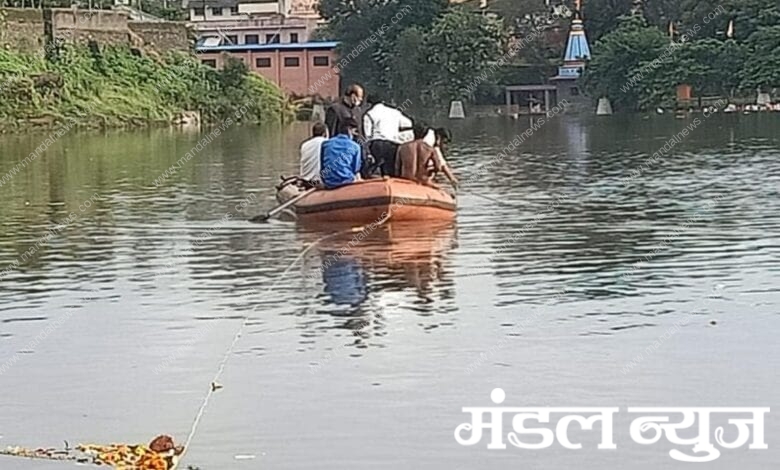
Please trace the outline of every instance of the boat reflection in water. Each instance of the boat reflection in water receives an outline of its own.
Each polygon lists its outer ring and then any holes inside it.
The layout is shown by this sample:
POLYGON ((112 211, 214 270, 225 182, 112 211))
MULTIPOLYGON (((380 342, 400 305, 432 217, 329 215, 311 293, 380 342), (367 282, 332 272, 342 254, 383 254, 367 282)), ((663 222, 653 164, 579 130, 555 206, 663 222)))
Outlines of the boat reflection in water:
POLYGON ((351 329, 355 336, 365 338, 384 335, 388 316, 415 314, 426 319, 420 322, 424 328, 436 328, 455 310, 453 281, 447 265, 447 256, 456 243, 456 227, 454 222, 440 222, 416 221, 381 225, 372 231, 328 226, 329 232, 300 231, 299 235, 310 250, 304 262, 307 285, 322 283, 321 293, 316 300, 310 303, 306 313, 316 316, 317 328, 351 329))

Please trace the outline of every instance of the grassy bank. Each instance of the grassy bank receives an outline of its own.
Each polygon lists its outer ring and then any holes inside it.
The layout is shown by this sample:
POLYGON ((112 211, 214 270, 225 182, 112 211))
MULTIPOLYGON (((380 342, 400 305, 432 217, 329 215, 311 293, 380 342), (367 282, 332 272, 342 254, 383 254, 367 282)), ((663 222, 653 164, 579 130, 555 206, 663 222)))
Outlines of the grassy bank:
POLYGON ((51 127, 67 123, 72 126, 98 128, 135 127, 171 123, 184 111, 201 111, 204 123, 219 123, 229 116, 238 121, 261 123, 283 121, 292 118, 293 112, 286 95, 274 84, 249 72, 241 61, 229 61, 222 71, 201 65, 193 55, 173 52, 162 55, 139 55, 125 47, 106 47, 99 51, 73 46, 58 51, 56 58, 48 59, 39 54, 27 54, 0 49, 0 129, 8 131, 33 127, 51 127))

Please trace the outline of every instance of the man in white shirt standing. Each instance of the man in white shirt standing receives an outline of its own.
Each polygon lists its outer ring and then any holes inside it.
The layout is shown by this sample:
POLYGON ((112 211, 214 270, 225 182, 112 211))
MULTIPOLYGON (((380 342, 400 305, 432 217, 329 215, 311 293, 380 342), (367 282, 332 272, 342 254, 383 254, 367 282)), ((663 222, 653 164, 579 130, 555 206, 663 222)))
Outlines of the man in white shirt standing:
POLYGON ((322 143, 328 139, 328 130, 324 123, 318 122, 312 126, 312 137, 302 143, 300 149, 300 177, 305 180, 317 184, 320 179, 321 157, 321 151, 322 143))
POLYGON ((382 176, 396 176, 395 161, 398 146, 405 141, 403 132, 412 129, 412 120, 401 111, 380 101, 376 101, 372 107, 364 116, 364 131, 368 141, 367 148, 375 160, 372 168, 369 172, 378 168, 382 176))

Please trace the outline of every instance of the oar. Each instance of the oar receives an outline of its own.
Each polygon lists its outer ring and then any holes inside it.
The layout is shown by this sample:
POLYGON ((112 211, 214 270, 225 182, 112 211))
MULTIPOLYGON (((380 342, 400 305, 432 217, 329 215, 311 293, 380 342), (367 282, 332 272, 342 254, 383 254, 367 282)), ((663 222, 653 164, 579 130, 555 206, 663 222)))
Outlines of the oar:
POLYGON ((284 203, 278 206, 265 214, 252 217, 249 221, 253 223, 260 223, 264 222, 273 217, 285 209, 298 201, 309 194, 317 190, 316 186, 315 188, 311 188, 305 191, 299 195, 284 203))

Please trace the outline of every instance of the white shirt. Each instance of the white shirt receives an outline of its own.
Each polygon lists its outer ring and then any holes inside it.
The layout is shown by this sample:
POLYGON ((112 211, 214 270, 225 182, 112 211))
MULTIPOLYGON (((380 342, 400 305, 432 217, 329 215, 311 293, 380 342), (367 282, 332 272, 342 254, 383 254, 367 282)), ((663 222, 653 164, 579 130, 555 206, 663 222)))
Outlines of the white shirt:
POLYGON ((385 105, 382 103, 378 103, 371 108, 364 116, 364 131, 368 140, 376 140, 378 139, 391 141, 397 143, 402 143, 401 128, 407 128, 412 127, 412 121, 399 110, 385 105))
POLYGON ((428 129, 427 134, 423 137, 422 141, 432 147, 435 147, 436 141, 435 131, 432 129, 428 129))
MULTIPOLYGON (((434 148, 436 141, 435 132, 433 129, 429 129, 425 135, 422 140, 425 143, 434 148)), ((414 135, 412 130, 400 132, 399 134, 399 138, 397 143, 403 143, 410 142, 414 140, 414 135)))
POLYGON ((300 177, 310 181, 318 180, 320 176, 321 158, 321 150, 322 144, 326 139, 325 137, 320 136, 316 137, 313 137, 303 142, 300 148, 300 153, 301 157, 300 164, 300 177))

